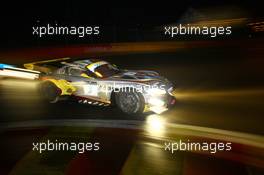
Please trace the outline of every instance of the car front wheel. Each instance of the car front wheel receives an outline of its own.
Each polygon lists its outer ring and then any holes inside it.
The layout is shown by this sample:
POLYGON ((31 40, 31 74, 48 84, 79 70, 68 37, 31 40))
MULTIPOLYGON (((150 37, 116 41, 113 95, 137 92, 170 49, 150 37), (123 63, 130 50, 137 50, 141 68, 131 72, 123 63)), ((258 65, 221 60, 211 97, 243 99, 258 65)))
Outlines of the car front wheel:
POLYGON ((117 92, 115 96, 115 100, 118 107, 122 112, 132 115, 136 114, 140 114, 143 113, 145 105, 145 103, 144 98, 142 94, 138 92, 117 92))

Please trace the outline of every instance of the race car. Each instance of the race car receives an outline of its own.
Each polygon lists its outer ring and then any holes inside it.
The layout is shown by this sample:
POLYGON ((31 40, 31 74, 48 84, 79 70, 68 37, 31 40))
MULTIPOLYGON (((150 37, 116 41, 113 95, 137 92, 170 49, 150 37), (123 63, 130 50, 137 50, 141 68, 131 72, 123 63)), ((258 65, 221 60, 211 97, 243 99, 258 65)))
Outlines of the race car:
POLYGON ((68 98, 75 99, 80 103, 103 106, 116 105, 122 112, 133 115, 134 114, 140 114, 151 111, 159 114, 165 111, 170 107, 174 105, 176 101, 175 97, 173 84, 156 72, 144 70, 130 70, 120 69, 106 61, 95 59, 88 59, 76 60, 69 58, 62 58, 53 60, 41 61, 24 64, 25 68, 30 71, 37 71, 40 73, 38 78, 40 80, 39 90, 45 100, 49 101, 51 103, 55 103, 61 100, 70 99, 68 98))

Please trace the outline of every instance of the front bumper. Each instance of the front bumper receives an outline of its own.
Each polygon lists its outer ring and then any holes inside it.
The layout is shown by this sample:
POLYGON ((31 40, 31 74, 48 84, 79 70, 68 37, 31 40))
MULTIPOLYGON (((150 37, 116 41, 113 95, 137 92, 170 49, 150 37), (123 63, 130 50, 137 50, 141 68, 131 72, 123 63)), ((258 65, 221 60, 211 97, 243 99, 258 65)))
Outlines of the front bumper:
POLYGON ((156 112, 154 113, 160 114, 164 112, 173 107, 176 103, 176 98, 173 96, 169 94, 165 94, 167 95, 159 96, 151 96, 147 99, 146 104, 146 112, 149 111, 156 112))

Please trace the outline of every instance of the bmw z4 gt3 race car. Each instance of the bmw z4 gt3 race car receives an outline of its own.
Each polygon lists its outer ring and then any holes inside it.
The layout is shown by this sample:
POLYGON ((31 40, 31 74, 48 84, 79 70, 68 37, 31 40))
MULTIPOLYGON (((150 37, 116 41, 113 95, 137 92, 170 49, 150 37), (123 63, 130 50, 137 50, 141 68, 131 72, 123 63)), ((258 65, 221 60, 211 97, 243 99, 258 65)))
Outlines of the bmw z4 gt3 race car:
POLYGON ((126 70, 120 69, 113 65, 105 61, 94 59, 78 60, 72 61, 71 58, 61 58, 52 60, 42 61, 24 64, 25 69, 16 68, 8 66, 5 69, 2 65, 1 71, 19 71, 27 75, 28 78, 32 73, 32 79, 36 79, 40 80, 39 90, 44 99, 52 103, 72 97, 80 103, 103 106, 108 106, 112 104, 116 105, 122 112, 129 114, 139 114, 151 111, 157 113, 161 113, 165 111, 176 103, 174 88, 171 82, 154 71, 138 70, 126 70))

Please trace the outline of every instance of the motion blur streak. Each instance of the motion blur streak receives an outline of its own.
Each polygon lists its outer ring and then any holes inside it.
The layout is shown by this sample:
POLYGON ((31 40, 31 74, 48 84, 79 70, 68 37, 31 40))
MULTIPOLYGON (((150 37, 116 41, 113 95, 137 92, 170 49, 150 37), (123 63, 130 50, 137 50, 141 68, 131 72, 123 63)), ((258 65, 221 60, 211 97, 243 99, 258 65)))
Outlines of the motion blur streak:
POLYGON ((264 95, 264 88, 252 89, 253 88, 249 89, 236 89, 216 90, 179 90, 179 89, 175 92, 177 99, 182 100, 202 101, 209 101, 228 102, 232 102, 236 101, 240 103, 246 102, 248 103, 249 101, 244 101, 240 99, 242 98, 245 100, 247 100, 247 98, 255 98, 256 101, 254 101, 255 102, 257 102, 257 99, 261 100, 261 99, 264 95))
POLYGON ((179 92, 176 91, 176 94, 179 93, 177 96, 178 97, 186 97, 203 96, 232 96, 249 95, 264 94, 264 88, 260 88, 262 89, 248 89, 226 90, 213 91, 203 90, 205 91, 200 90, 189 92, 182 92, 178 90, 179 92))
POLYGON ((0 103, 1 111, 5 111, 5 113, 9 113, 7 115, 3 115, 2 114, 1 119, 5 118, 11 121, 13 120, 17 121, 18 120, 33 119, 37 117, 42 113, 44 112, 45 114, 45 106, 42 102, 40 96, 37 91, 38 81, 26 80, 5 79, 0 81, 0 95, 1 101, 0 103))
POLYGON ((19 89, 23 88, 27 89, 28 88, 34 90, 37 86, 38 82, 36 81, 19 80, 11 79, 7 79, 5 80, 1 80, 0 82, 0 86, 1 84, 2 88, 7 89, 13 88, 14 89, 19 89))
POLYGON ((218 20, 202 21, 196 22, 198 23, 194 23, 191 25, 200 26, 231 26, 238 25, 242 24, 246 22, 247 18, 239 18, 235 19, 228 19, 218 20))
MULTIPOLYGON (((44 48, 28 49, 22 49, 17 52, 1 52, 0 55, 2 62, 14 63, 18 64, 19 63, 23 64, 26 62, 38 61, 44 58, 48 59, 52 59, 62 57, 81 56, 85 55, 88 56, 92 56, 97 55, 95 56, 108 55, 130 53, 150 53, 171 52, 178 51, 184 49, 199 48, 203 48, 217 46, 234 46, 243 48, 247 46, 241 44, 241 41, 234 41, 229 41, 228 43, 220 41, 216 42, 217 41, 187 41, 189 42, 181 41, 173 41, 151 42, 145 42, 115 43, 111 43, 105 46, 91 45, 83 45, 72 47, 68 46, 62 47, 51 47, 53 48, 48 47, 44 48), (54 54, 49 54, 51 52, 54 54)), ((249 40, 248 43, 254 43, 249 40)))
POLYGON ((31 79, 35 79, 38 78, 38 74, 31 73, 27 72, 18 72, 15 70, 4 70, 0 71, 0 76, 19 78, 31 79))
POLYGON ((34 99, 35 100, 40 98, 39 95, 36 90, 37 88, 38 83, 37 81, 19 80, 5 79, 7 80, 2 80, 0 81, 1 91, 1 97, 3 98, 2 100, 6 102, 12 100, 12 103, 16 104, 17 103, 24 103, 22 104, 28 103, 34 99))

